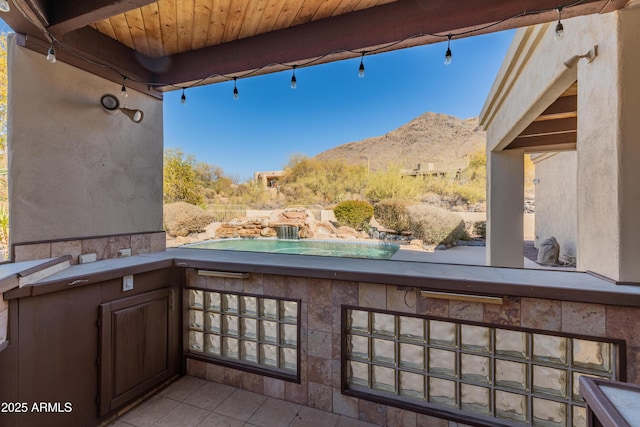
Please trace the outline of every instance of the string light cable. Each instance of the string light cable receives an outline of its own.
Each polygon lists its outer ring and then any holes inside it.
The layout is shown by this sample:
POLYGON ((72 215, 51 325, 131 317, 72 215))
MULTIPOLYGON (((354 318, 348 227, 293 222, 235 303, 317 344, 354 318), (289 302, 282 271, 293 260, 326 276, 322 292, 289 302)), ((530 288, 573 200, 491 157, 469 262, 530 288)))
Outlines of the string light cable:
MULTIPOLYGON (((68 53, 88 63, 112 71, 124 79, 121 91, 126 97, 126 81, 128 80, 134 83, 146 85, 150 88, 159 87, 170 87, 177 90, 182 90, 181 103, 186 103, 185 90, 203 85, 207 81, 215 78, 219 78, 234 81, 234 99, 239 99, 239 93, 237 87, 237 80, 259 74, 262 70, 273 67, 279 67, 292 69, 291 87, 294 88, 297 84, 295 69, 310 66, 321 62, 329 57, 341 54, 348 53, 355 55, 359 54, 361 58, 358 75, 364 75, 364 65, 363 60, 365 55, 369 55, 388 50, 395 46, 406 42, 412 39, 428 36, 447 40, 447 51, 445 55, 445 62, 451 63, 452 56, 450 46, 451 39, 458 38, 487 30, 510 20, 528 16, 557 11, 559 18, 555 30, 556 35, 560 26, 562 36, 564 32, 561 20, 561 14, 563 10, 582 4, 587 0, 577 0, 571 3, 559 6, 554 8, 524 11, 509 17, 499 20, 487 25, 456 33, 439 34, 435 33, 418 33, 390 43, 365 51, 356 51, 349 49, 337 49, 295 65, 277 62, 266 64, 241 74, 232 76, 219 73, 214 73, 199 79, 187 86, 182 86, 174 83, 164 82, 150 82, 136 79, 123 74, 110 64, 102 63, 86 57, 58 40, 44 28, 43 30, 51 40, 51 46, 49 51, 53 50, 55 55, 54 45, 68 53)), ((42 29, 42 27, 29 20, 33 24, 42 29)))

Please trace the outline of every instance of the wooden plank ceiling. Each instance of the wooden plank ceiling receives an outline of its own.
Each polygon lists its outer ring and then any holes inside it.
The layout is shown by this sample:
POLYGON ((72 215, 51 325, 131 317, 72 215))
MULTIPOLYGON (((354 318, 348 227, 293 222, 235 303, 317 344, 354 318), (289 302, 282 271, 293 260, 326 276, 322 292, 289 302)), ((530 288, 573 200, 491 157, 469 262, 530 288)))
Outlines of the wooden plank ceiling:
POLYGON ((528 153, 570 150, 575 150, 577 141, 577 93, 578 83, 575 82, 555 101, 508 145, 506 149, 523 149, 528 153))
POLYGON ((235 76, 255 75, 290 69, 293 65, 304 66, 357 57, 366 54, 444 41, 450 33, 457 38, 557 20, 557 7, 563 6, 563 19, 580 15, 609 12, 625 6, 629 0, 584 0, 578 3, 567 0, 173 0, 10 0, 11 11, 1 16, 12 29, 25 36, 17 37, 20 44, 45 55, 53 39, 57 59, 119 83, 126 77, 128 86, 160 97, 163 91, 227 80, 235 76))

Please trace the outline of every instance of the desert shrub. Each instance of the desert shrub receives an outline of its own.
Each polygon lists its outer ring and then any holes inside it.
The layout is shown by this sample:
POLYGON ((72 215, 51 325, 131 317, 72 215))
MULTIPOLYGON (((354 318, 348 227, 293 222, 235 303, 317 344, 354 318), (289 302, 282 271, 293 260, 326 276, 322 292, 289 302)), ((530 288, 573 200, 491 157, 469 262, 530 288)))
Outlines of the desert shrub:
POLYGON ((454 213, 434 206, 424 205, 414 205, 407 208, 410 219, 410 229, 415 237, 422 240, 428 244, 448 244, 452 242, 466 237, 464 222, 460 216, 454 213))
POLYGON ((186 236, 192 233, 201 232, 213 221, 213 216, 202 208, 185 202, 178 202, 164 205, 163 214, 163 223, 165 231, 171 236, 175 237, 180 236, 186 236))
POLYGON ((334 212, 336 219, 340 224, 352 227, 360 230, 373 217, 374 209, 372 205, 365 201, 351 200, 349 201, 341 202, 334 208, 334 212))
POLYGON ((402 199, 385 199, 375 204, 374 209, 374 214, 377 221, 385 227, 398 231, 404 231, 409 230, 410 226, 408 207, 417 203, 413 201, 402 199))
POLYGON ((482 238, 486 238, 486 221, 476 221, 474 224, 474 233, 478 236, 482 238))

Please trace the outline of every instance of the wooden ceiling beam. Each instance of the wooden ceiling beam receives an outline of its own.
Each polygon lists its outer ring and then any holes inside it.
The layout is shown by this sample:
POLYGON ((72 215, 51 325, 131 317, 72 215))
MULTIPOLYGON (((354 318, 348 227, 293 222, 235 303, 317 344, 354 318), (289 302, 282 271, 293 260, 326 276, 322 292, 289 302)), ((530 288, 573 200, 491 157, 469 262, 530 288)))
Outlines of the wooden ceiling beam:
POLYGON ((577 128, 577 117, 573 117, 557 120, 535 121, 528 126, 517 138, 555 134, 559 133, 576 132, 577 128))
POLYGON ((86 26, 92 23, 132 10, 140 8, 158 0, 94 0, 90 1, 84 0, 57 0, 49 2, 48 14, 49 26, 48 30, 57 37, 69 32, 86 26))
POLYGON ((527 137, 516 137, 505 149, 528 148, 538 148, 542 146, 548 146, 570 144, 576 144, 577 140, 577 131, 569 132, 556 134, 527 137))
MULTIPOLYGON (((194 82, 214 74, 234 75, 258 69, 255 75, 278 71, 283 67, 261 68, 268 64, 302 62, 340 50, 351 50, 340 55, 325 57, 316 64, 359 56, 359 52, 391 43, 396 43, 390 50, 431 43, 445 41, 447 33, 460 33, 473 29, 480 30, 467 35, 474 35, 557 20, 557 13, 554 9, 558 4, 557 0, 522 0, 517 2, 488 0, 404 0, 316 21, 265 34, 234 41, 172 56, 170 69, 158 76, 158 81, 176 84, 194 82), (550 9, 549 12, 506 20, 490 28, 478 29, 497 20, 517 15, 524 10, 539 10, 550 9), (437 34, 442 36, 434 37, 426 34, 437 34), (425 36, 412 38, 419 33, 425 36)), ((607 1, 588 0, 577 6, 565 9, 562 16, 567 17, 600 12, 607 1)), ((627 0, 611 0, 616 5, 621 8, 627 0)))

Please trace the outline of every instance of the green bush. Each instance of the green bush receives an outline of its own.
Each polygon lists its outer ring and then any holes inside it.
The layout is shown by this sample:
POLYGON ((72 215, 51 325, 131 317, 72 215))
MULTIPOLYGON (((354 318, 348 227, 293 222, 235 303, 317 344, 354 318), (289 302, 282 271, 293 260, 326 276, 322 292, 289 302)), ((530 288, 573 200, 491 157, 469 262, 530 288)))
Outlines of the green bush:
POLYGON ((486 221, 476 221, 474 224, 474 233, 479 237, 487 239, 486 238, 486 221))
POLYGON ((410 226, 410 222, 409 213, 407 208, 412 205, 416 205, 415 201, 400 199, 385 199, 375 204, 374 209, 374 215, 377 221, 382 225, 387 228, 395 230, 399 232, 409 230, 410 226))
POLYGON ((172 237, 182 236, 186 236, 192 233, 200 232, 204 231, 207 226, 213 222, 213 215, 198 206, 193 205, 185 202, 179 202, 164 205, 163 214, 163 223, 165 231, 172 237))
POLYGON ((464 222, 460 216, 454 213, 434 206, 426 205, 416 205, 407 207, 410 218, 410 230, 415 238, 421 239, 424 243, 431 244, 449 244, 452 242, 466 237, 464 222))
POLYGON ((340 224, 352 227, 358 229, 362 229, 371 219, 374 213, 374 209, 372 205, 365 201, 350 200, 350 201, 341 202, 334 208, 334 212, 336 219, 340 224))

